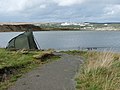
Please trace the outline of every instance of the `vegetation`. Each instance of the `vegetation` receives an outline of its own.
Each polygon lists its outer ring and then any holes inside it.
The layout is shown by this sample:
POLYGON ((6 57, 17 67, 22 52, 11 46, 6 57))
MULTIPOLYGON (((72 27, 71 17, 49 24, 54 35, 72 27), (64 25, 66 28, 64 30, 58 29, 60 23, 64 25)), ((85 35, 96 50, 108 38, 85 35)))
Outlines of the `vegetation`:
POLYGON ((62 25, 66 23, 62 22, 64 23, 59 22, 57 23, 2 23, 0 26, 0 32, 15 32, 26 31, 30 28, 34 31, 86 31, 97 30, 101 30, 99 31, 104 30, 102 31, 107 30, 111 31, 114 30, 120 30, 120 23, 96 23, 86 22, 82 23, 78 22, 80 23, 77 23, 73 22, 75 23, 68 22, 67 25, 62 25))
POLYGON ((53 61, 54 60, 58 59, 58 56, 53 56, 51 49, 50 51, 26 51, 22 50, 18 51, 9 51, 4 49, 0 49, 0 90, 5 90, 7 88, 20 77, 25 73, 44 63, 48 62, 48 59, 51 60, 51 57, 53 61), (38 57, 39 55, 39 59, 38 57), (52 54, 52 57, 51 56, 52 54))
POLYGON ((71 23, 69 22, 67 23, 71 25, 60 25, 64 23, 49 23, 37 24, 37 27, 38 25, 41 29, 41 30, 45 31, 44 30, 52 31, 51 30, 55 31, 53 30, 57 31, 61 30, 74 31, 74 30, 77 31, 77 30, 84 31, 89 30, 87 31, 96 30, 101 30, 99 31, 104 30, 102 31, 106 30, 104 31, 109 30, 109 31, 116 30, 120 30, 120 23, 93 23, 89 22, 83 23, 71 23))
POLYGON ((120 90, 120 55, 119 53, 107 52, 99 52, 87 51, 89 52, 85 51, 70 51, 66 53, 77 55, 82 55, 84 57, 85 61, 82 67, 83 68, 80 68, 79 72, 75 79, 77 84, 76 86, 77 90, 120 90))

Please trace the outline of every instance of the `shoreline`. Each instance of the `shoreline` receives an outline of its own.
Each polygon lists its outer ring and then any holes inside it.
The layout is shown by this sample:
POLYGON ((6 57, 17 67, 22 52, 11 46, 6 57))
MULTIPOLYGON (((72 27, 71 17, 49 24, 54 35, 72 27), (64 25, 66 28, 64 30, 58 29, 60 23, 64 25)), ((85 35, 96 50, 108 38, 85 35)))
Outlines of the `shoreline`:
POLYGON ((90 23, 90 24, 84 26, 76 25, 70 25, 62 26, 61 23, 39 23, 37 26, 37 23, 0 23, 0 32, 18 32, 31 30, 34 31, 120 31, 120 27, 118 25, 114 26, 115 25, 111 24, 107 26, 106 26, 103 24, 94 24, 90 23))
MULTIPOLYGON (((73 30, 32 30, 33 32, 46 31, 84 31, 82 32, 86 31, 90 31, 101 32, 107 31, 109 32, 116 31, 114 32, 120 31, 120 30, 79 30, 73 29, 75 30, 71 29, 73 30)), ((1 31, 0 29, 0 32, 25 32, 27 30, 22 31, 24 30, 14 31, 1 31)))

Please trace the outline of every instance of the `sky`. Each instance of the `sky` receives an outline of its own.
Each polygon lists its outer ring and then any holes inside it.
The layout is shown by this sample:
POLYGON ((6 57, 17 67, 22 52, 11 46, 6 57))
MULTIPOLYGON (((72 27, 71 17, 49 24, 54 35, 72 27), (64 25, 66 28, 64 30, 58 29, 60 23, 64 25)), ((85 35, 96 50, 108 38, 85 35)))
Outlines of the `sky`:
POLYGON ((120 0, 0 0, 0 22, 120 22, 120 0))

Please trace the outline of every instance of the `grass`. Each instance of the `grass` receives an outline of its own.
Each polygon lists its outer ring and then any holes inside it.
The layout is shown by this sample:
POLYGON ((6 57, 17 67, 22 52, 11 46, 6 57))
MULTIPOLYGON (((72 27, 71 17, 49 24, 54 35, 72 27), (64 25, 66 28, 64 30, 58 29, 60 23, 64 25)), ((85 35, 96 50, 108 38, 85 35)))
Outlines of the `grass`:
POLYGON ((82 55, 84 57, 85 61, 83 65, 80 69, 78 74, 75 79, 77 84, 76 85, 76 89, 79 90, 120 90, 120 55, 119 53, 107 52, 99 52, 87 51, 89 52, 85 51, 71 51, 66 53, 77 55, 81 55, 80 56, 82 55))
POLYGON ((22 50, 18 51, 9 51, 4 49, 0 49, 0 90, 5 90, 11 85, 20 77, 25 73, 33 69, 38 66, 40 66, 40 65, 48 62, 48 58, 49 60, 50 61, 56 60, 60 57, 56 56, 53 56, 52 53, 52 51, 26 51, 22 50), (37 55, 37 59, 36 57, 37 55), (52 57, 51 56, 52 54, 52 57))

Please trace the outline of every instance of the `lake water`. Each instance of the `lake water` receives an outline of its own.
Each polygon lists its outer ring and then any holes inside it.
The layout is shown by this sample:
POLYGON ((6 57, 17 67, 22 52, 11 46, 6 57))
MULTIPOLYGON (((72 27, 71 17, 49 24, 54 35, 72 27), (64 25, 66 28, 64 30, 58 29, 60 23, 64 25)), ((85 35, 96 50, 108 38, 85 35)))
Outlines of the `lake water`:
MULTIPOLYGON (((83 50, 91 48, 99 50, 110 49, 118 51, 120 51, 120 31, 41 31, 39 32, 34 32, 34 34, 35 38, 41 49, 47 49, 51 48, 57 50, 83 50)), ((10 39, 16 36, 21 33, 23 32, 1 32, 0 35, 0 47, 6 47, 7 44, 10 39)))

